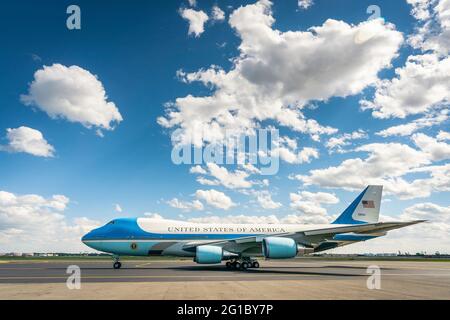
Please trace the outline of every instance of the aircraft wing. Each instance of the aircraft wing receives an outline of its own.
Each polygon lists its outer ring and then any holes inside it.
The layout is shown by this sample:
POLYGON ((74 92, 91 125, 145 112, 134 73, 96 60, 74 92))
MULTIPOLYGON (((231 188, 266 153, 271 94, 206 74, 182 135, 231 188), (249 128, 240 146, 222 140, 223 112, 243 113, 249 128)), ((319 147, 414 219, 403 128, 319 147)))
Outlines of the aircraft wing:
POLYGON ((339 226, 327 228, 305 230, 298 232, 271 234, 266 234, 254 236, 249 236, 226 240, 189 242, 182 248, 187 251, 195 251, 196 247, 202 245, 208 245, 219 246, 232 253, 245 253, 247 254, 260 253, 262 240, 267 237, 286 237, 294 239, 298 243, 310 248, 315 248, 315 252, 326 250, 351 243, 366 240, 371 237, 377 237, 383 235, 388 231, 412 225, 426 221, 427 220, 418 220, 407 222, 382 222, 352 225, 339 226))

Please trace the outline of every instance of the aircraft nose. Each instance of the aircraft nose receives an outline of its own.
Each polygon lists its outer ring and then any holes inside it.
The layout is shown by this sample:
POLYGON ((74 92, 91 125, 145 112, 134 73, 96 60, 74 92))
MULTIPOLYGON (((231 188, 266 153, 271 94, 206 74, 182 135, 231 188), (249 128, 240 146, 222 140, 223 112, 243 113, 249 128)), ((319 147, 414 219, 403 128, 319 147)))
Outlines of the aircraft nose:
POLYGON ((84 242, 88 241, 89 240, 89 236, 91 232, 86 233, 83 237, 82 235, 81 241, 84 242))
POLYGON ((95 232, 96 229, 94 229, 87 233, 83 236, 82 235, 81 241, 84 243, 86 243, 86 241, 92 240, 94 237, 96 233, 95 232))

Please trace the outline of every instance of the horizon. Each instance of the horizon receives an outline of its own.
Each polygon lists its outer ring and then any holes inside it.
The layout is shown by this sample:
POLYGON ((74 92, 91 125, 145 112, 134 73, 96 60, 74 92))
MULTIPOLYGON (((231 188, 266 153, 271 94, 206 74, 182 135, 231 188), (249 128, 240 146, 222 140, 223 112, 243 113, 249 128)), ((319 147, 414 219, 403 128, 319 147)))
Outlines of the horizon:
POLYGON ((390 232, 386 237, 327 251, 331 253, 392 252, 450 252, 450 58, 448 1, 438 0, 423 4, 411 0, 391 1, 348 0, 344 6, 336 2, 291 0, 287 1, 251 0, 144 2, 123 9, 123 3, 81 0, 73 7, 69 1, 44 2, 34 7, 21 0, 5 3, 0 14, 0 28, 5 46, 0 55, 5 64, 0 79, 0 248, 12 252, 46 252, 91 250, 80 241, 81 235, 116 218, 141 217, 210 223, 325 224, 333 222, 368 184, 384 185, 380 221, 426 219, 425 223, 390 232))

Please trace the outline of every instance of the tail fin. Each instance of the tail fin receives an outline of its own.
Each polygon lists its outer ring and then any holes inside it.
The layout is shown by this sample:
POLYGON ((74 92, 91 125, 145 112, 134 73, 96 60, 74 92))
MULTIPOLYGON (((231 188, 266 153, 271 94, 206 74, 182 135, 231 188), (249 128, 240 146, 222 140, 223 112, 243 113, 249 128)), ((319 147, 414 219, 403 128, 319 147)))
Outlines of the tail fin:
POLYGON ((373 223, 378 222, 381 202, 382 192, 383 186, 373 185, 369 185, 344 211, 332 224, 356 224, 373 223))

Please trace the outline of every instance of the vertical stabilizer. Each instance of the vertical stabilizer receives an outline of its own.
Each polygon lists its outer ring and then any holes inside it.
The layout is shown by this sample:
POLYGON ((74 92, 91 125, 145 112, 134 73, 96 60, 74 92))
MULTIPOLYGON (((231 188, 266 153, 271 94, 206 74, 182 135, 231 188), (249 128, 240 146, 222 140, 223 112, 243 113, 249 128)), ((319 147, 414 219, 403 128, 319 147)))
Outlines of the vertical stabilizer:
POLYGON ((354 224, 373 223, 378 222, 381 202, 382 192, 383 186, 373 185, 369 185, 344 211, 332 224, 354 224))

